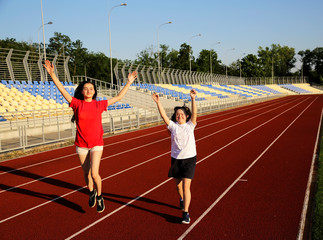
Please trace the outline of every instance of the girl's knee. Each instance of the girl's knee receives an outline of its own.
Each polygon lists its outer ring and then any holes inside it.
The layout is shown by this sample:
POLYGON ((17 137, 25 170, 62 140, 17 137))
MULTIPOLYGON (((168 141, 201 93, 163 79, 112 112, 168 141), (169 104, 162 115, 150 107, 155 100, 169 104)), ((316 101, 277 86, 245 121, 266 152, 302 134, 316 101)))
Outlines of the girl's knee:
POLYGON ((95 179, 99 179, 100 177, 99 173, 95 171, 92 171, 91 174, 92 174, 92 178, 95 179))

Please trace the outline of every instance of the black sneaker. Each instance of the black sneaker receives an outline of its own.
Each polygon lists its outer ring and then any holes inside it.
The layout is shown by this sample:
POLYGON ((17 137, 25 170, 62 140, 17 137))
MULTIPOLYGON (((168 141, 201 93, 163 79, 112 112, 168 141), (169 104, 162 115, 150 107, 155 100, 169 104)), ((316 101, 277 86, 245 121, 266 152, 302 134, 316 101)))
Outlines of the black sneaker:
POLYGON ((103 212, 105 208, 104 201, 103 197, 101 196, 99 197, 97 197, 97 212, 99 213, 103 212))
POLYGON ((190 223, 190 219, 189 214, 188 212, 183 212, 183 216, 182 223, 185 224, 189 224, 190 223))
POLYGON ((89 205, 92 209, 94 207, 96 203, 96 200, 97 192, 95 188, 92 192, 94 192, 92 194, 90 193, 89 201, 89 205))
POLYGON ((180 200, 179 207, 181 210, 184 210, 184 204, 183 200, 180 200))

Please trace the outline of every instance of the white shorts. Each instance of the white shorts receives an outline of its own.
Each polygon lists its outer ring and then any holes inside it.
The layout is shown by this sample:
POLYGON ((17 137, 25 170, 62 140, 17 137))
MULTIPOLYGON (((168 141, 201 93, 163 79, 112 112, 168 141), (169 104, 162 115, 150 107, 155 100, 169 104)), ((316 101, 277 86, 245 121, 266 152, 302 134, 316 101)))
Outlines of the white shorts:
POLYGON ((96 146, 92 148, 84 148, 76 146, 76 153, 80 155, 87 155, 90 150, 90 152, 99 151, 103 151, 103 146, 96 146))

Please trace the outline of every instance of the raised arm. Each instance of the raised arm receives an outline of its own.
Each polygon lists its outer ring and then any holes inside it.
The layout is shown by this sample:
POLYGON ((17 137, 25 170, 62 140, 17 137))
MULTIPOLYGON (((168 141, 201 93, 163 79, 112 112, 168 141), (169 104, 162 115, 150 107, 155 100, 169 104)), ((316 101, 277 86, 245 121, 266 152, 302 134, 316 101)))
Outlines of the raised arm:
POLYGON ((163 106, 162 106, 159 95, 155 93, 152 96, 153 99, 156 103, 160 114, 162 118, 166 124, 168 126, 170 122, 170 120, 166 114, 166 113, 163 106))
POLYGON ((192 111, 191 121, 195 126, 197 122, 197 110, 195 98, 197 94, 196 90, 192 89, 190 92, 191 99, 191 103, 192 107, 191 105, 192 111))
POLYGON ((137 77, 137 72, 133 71, 135 72, 129 73, 128 77, 128 81, 126 85, 124 87, 118 94, 118 95, 108 100, 108 105, 111 105, 121 100, 128 90, 130 86, 134 81, 137 77))
POLYGON ((67 101, 67 102, 71 103, 72 99, 72 96, 68 93, 63 85, 59 80, 56 75, 54 71, 54 67, 52 63, 48 60, 46 60, 44 65, 43 65, 47 71, 50 75, 53 80, 54 83, 63 96, 67 101))

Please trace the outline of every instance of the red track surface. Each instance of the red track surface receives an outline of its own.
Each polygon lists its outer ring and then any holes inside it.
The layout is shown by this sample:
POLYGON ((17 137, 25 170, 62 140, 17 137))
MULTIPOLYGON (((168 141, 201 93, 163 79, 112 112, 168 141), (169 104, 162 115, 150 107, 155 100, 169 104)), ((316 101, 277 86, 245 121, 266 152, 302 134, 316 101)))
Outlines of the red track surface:
POLYGON ((173 180, 166 178, 170 162, 170 137, 164 125, 110 137, 105 139, 105 147, 100 169, 100 174, 103 180, 103 191, 106 207, 105 211, 100 214, 88 207, 88 192, 85 188, 81 169, 73 146, 6 161, 0 163, 0 227, 1 239, 183 239, 296 239, 299 231, 305 197, 317 142, 318 131, 320 127, 323 102, 323 96, 313 95, 287 97, 199 117, 195 132, 198 155, 198 161, 195 178, 192 183, 192 200, 190 208, 191 224, 186 226, 180 223, 181 212, 178 208, 178 198, 173 180))

